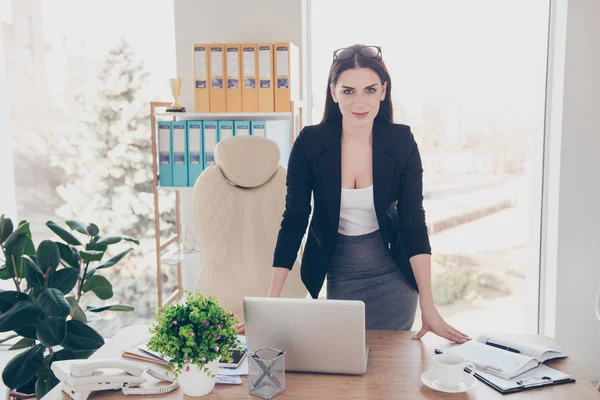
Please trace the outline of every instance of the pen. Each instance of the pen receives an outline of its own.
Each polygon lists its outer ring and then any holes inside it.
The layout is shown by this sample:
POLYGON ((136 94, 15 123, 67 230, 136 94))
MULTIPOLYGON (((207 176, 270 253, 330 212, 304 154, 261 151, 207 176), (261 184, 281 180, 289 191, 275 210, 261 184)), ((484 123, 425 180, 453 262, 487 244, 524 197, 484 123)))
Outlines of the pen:
POLYGON ((485 344, 490 346, 505 350, 516 353, 520 353, 520 351, 516 349, 506 346, 498 344, 492 342, 486 341, 486 343, 485 344))

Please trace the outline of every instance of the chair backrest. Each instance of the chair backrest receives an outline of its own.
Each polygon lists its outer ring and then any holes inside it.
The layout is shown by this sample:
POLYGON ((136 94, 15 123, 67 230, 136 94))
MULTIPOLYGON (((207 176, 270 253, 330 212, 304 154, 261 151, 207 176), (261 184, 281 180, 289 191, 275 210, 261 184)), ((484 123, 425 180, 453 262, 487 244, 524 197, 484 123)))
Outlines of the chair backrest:
MULTIPOLYGON (((203 294, 215 296, 221 305, 242 320, 243 296, 267 296, 271 280, 273 255, 285 205, 286 187, 286 169, 279 165, 280 152, 276 143, 266 138, 245 135, 229 138, 218 143, 215 149, 215 165, 205 169, 195 183, 193 193, 193 221, 202 249, 202 262, 194 287, 203 294)), ((282 289, 282 297, 306 298, 307 292, 301 280, 299 263, 297 260, 282 289)))

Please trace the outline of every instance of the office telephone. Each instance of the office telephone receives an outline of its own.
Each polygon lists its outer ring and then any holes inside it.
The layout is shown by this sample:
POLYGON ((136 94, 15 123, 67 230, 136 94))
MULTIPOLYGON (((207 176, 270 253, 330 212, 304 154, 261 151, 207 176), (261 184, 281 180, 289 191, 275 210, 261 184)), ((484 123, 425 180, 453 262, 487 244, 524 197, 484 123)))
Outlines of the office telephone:
POLYGON ((121 390, 126 395, 144 395, 165 394, 178 388, 179 384, 168 377, 148 368, 143 368, 137 365, 117 359, 99 359, 97 360, 72 360, 56 361, 51 364, 51 368, 55 375, 61 382, 61 389, 74 400, 86 400, 92 391, 109 390, 121 390), (139 388, 140 384, 145 383, 146 379, 141 375, 145 372, 158 380, 171 382, 170 385, 153 388, 139 388))

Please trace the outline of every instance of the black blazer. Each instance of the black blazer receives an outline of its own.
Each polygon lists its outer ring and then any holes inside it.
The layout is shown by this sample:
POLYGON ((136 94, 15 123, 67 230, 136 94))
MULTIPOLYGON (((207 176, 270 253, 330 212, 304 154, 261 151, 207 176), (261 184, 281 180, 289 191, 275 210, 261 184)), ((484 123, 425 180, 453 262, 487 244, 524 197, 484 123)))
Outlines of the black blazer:
MULTIPOLYGON (((341 118, 333 122, 304 127, 295 141, 289 158, 286 182, 287 188, 286 203, 274 253, 273 266, 291 269, 296 259, 301 242, 306 230, 311 209, 311 192, 314 196, 314 210, 301 263, 301 274, 302 280, 312 297, 317 298, 322 286, 335 250, 339 224, 341 189, 341 139, 342 131, 341 118)), ((412 286, 418 291, 416 281, 408 258, 418 254, 431 254, 423 206, 422 181, 422 164, 417 145, 409 126, 384 122, 375 120, 373 128, 372 149, 374 202, 381 237, 391 257, 412 286)))

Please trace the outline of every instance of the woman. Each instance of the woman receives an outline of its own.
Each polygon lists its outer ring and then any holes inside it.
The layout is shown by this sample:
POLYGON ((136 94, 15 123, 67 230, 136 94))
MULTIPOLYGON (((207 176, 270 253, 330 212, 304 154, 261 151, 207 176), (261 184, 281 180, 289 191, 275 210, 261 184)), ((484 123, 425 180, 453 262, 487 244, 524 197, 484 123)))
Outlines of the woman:
MULTIPOLYGON (((317 298, 327 274, 327 295, 328 299, 362 300, 365 304, 366 329, 410 330, 415 318, 417 301, 421 307, 423 327, 412 339, 419 339, 429 331, 454 342, 463 343, 470 338, 445 322, 434 305, 431 289, 431 251, 422 203, 422 165, 417 145, 409 127, 393 123, 390 76, 383 61, 380 47, 356 45, 334 51, 329 77, 324 115, 320 124, 305 127, 295 141, 288 163, 286 205, 274 255, 273 272, 269 296, 278 297, 296 258, 301 241, 306 231, 311 208, 311 195, 314 195, 314 209, 301 265, 302 280, 313 298, 317 298)), ((244 329, 241 323, 239 327, 241 333, 244 329)))

